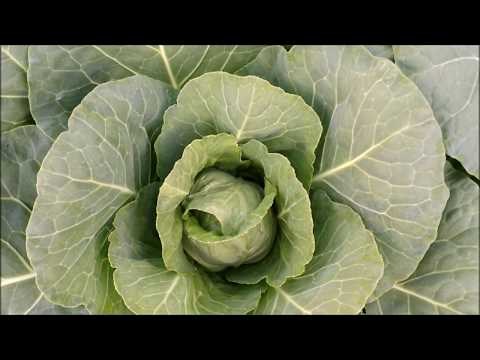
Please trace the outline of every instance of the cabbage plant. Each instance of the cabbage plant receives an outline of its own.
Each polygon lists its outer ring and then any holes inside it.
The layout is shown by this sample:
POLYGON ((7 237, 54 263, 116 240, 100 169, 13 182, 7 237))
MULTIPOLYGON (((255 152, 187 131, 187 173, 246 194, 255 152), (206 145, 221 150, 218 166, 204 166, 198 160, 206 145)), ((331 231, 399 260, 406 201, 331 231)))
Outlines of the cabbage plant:
POLYGON ((478 314, 478 228, 479 224, 478 139, 478 47, 464 46, 156 46, 2 46, 1 119, 1 314, 478 314))

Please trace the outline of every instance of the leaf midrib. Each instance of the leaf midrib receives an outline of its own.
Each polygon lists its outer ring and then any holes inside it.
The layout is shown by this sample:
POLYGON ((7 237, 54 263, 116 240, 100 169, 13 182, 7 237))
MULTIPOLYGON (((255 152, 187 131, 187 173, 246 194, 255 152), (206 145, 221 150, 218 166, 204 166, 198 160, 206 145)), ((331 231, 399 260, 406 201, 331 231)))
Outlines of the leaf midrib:
POLYGON ((1 288, 11 285, 28 280, 35 278, 36 274, 34 273, 29 273, 21 275, 6 278, 2 277, 1 280, 1 288))
POLYGON ((3 47, 1 47, 1 51, 16 65, 24 72, 27 73, 27 69, 7 50, 3 47))
POLYGON ((302 314, 308 315, 312 315, 312 312, 308 310, 303 307, 298 303, 286 292, 280 288, 276 288, 275 291, 276 291, 286 299, 288 303, 292 304, 294 307, 301 311, 302 314))
POLYGON ((464 313, 462 313, 452 308, 446 304, 440 303, 436 301, 406 288, 398 284, 397 284, 392 287, 392 288, 411 296, 413 296, 433 305, 437 307, 443 308, 456 314, 460 315, 464 313))
POLYGON ((146 46, 155 51, 159 54, 162 59, 163 62, 172 86, 176 91, 179 87, 176 79, 171 68, 169 59, 168 58, 163 45, 158 45, 158 49, 152 46, 148 45, 146 46))

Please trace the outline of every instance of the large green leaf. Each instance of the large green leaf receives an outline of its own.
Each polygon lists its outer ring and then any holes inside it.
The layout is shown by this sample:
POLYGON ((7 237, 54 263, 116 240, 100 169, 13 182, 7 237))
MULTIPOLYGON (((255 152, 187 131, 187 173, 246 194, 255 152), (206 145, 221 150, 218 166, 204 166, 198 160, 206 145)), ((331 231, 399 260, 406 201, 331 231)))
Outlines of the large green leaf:
POLYGON ((308 194, 296 176, 294 169, 286 158, 282 154, 269 153, 267 147, 258 141, 253 139, 241 146, 243 156, 251 161, 259 169, 263 172, 264 176, 277 190, 274 207, 277 220, 277 234, 271 252, 262 260, 253 264, 247 264, 228 271, 226 277, 231 281, 246 284, 255 284, 265 278, 267 283, 271 286, 279 287, 288 279, 302 274, 305 270, 305 265, 309 263, 313 255, 315 244, 313 232, 313 223, 308 194))
POLYGON ((322 190, 315 190, 311 196, 315 231, 315 253, 312 261, 308 264, 304 273, 298 277, 287 281, 281 288, 269 288, 263 296, 254 314, 358 314, 364 306, 368 298, 372 293, 383 273, 383 262, 372 233, 365 228, 358 214, 347 206, 333 202, 328 197, 322 190))
POLYGON ((107 237, 111 229, 111 218, 120 207, 135 197, 136 191, 150 182, 152 135, 161 124, 164 110, 175 100, 175 90, 159 81, 142 76, 135 76, 103 84, 88 94, 70 116, 68 129, 59 136, 45 158, 37 178, 38 194, 27 229, 27 243, 28 255, 37 274, 37 284, 49 300, 65 306, 85 305, 91 313, 116 313, 124 310, 124 305, 113 287, 111 276, 112 271, 107 258, 107 237))
MULTIPOLYGON (((22 236, 25 242, 25 236, 24 231, 30 212, 25 216, 17 211, 14 213, 16 217, 14 221, 23 225, 23 230, 19 229, 13 229, 6 218, 2 217, 2 232, 0 249, 1 257, 1 314, 15 314, 32 315, 43 314, 53 315, 58 314, 62 315, 87 314, 86 310, 82 307, 76 308, 66 308, 50 303, 39 290, 35 282, 35 274, 29 263, 25 254, 20 254, 12 245, 9 240, 9 236, 3 233, 7 231, 15 231, 17 237, 22 236), (8 229, 4 231, 4 226, 8 229)), ((10 208, 3 208, 4 204, 2 201, 2 213, 13 210, 10 208)))
POLYGON ((439 222, 448 197, 448 190, 444 183, 443 169, 445 161, 445 153, 440 130, 429 105, 417 87, 389 60, 371 55, 366 48, 359 46, 295 46, 288 53, 281 47, 267 48, 242 72, 265 77, 290 92, 301 95, 318 113, 326 131, 318 149, 312 188, 323 188, 333 200, 347 204, 361 215, 367 228, 374 233, 385 264, 384 275, 373 297, 378 297, 397 282, 406 278, 413 272, 435 238, 439 222))
POLYGON ((367 307, 367 314, 479 314, 479 187, 462 172, 456 170, 451 166, 446 166, 446 178, 451 194, 444 212, 436 240, 429 249, 415 272, 406 280, 396 285, 388 292, 367 307))
POLYGON ((125 45, 95 46, 31 46, 29 53, 29 61, 28 80, 30 88, 31 111, 36 123, 54 138, 67 128, 67 120, 71 112, 94 87, 105 82, 139 74, 160 80, 178 90, 189 79, 210 71, 218 70, 230 72, 234 72, 252 60, 264 46, 245 46, 194 45, 187 46, 161 45, 129 46, 125 45))
POLYGON ((157 171, 161 179, 165 178, 181 155, 184 148, 194 140, 210 134, 223 133, 233 134, 240 144, 252 139, 256 139, 264 143, 271 152, 280 152, 289 159, 299 178, 306 188, 309 187, 313 169, 314 154, 321 132, 321 125, 317 115, 299 96, 287 94, 282 90, 257 77, 242 77, 221 72, 212 72, 188 82, 180 92, 176 105, 171 107, 165 114, 165 120, 162 131, 155 144, 157 156, 157 171))
POLYGON ((34 125, 27 125, 14 128, 1 134, 1 228, 0 234, 1 246, 1 314, 32 314, 83 313, 83 309, 64 309, 48 302, 36 286, 34 272, 27 257, 25 241, 25 231, 31 212, 31 208, 36 197, 35 181, 38 170, 43 159, 51 144, 50 139, 34 125))
POLYGON ((34 125, 25 125, 8 131, 1 134, 1 197, 2 201, 7 200, 18 204, 19 206, 31 209, 36 197, 36 176, 42 161, 46 154, 52 144, 51 139, 42 132, 39 128, 34 125))
POLYGON ((27 56, 28 46, 20 45, 12 46, 1 46, 1 109, 1 120, 0 124, 1 128, 1 132, 9 130, 19 126, 33 122, 30 112, 28 100, 27 71, 27 56))
POLYGON ((256 307, 261 295, 261 288, 257 286, 245 286, 227 283, 215 275, 200 271, 187 274, 180 274, 166 269, 162 257, 161 243, 155 228, 155 210, 157 199, 159 183, 152 183, 140 191, 136 200, 126 205, 117 213, 114 223, 115 229, 110 236, 109 258, 112 264, 116 269, 114 273, 115 285, 128 307, 134 312, 140 314, 244 314, 252 310, 256 307))
POLYGON ((394 59, 393 49, 392 45, 366 45, 367 49, 375 56, 384 57, 390 60, 394 59))
POLYGON ((460 161, 466 170, 479 179, 479 46, 448 46, 442 45, 440 46, 394 46, 395 61, 402 71, 417 84, 431 105, 436 118, 442 129, 444 141, 449 155, 460 161))

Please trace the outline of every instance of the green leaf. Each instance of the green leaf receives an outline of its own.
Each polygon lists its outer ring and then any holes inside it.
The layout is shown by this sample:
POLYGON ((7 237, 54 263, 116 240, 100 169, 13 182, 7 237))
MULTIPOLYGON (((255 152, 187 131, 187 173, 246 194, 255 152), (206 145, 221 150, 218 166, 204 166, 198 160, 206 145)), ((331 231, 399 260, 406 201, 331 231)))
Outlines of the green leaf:
POLYGON ((191 257, 210 271, 219 271, 229 267, 234 267, 259 261, 269 252, 275 239, 277 224, 271 208, 277 192, 275 187, 266 180, 264 193, 259 186, 252 182, 226 174, 219 179, 219 170, 208 170, 198 177, 184 203, 185 212, 183 216, 184 222, 185 236, 183 240, 183 248, 191 257), (218 234, 208 230, 201 222, 203 217, 202 213, 190 213, 192 209, 203 210, 210 216, 214 216, 221 224, 222 231, 218 234), (218 179, 224 183, 214 182, 218 179), (226 179, 227 175, 230 179, 226 179))
POLYGON ((232 170, 242 164, 240 149, 233 136, 225 134, 207 136, 193 141, 186 147, 181 159, 177 161, 174 167, 163 183, 159 191, 157 207, 157 220, 156 224, 162 243, 163 260, 167 269, 181 273, 189 273, 196 272, 196 268, 186 256, 183 250, 182 240, 183 234, 183 222, 181 205, 189 193, 195 181, 196 176, 204 169, 214 166, 221 169, 232 170))
POLYGON ((1 118, 1 132, 3 132, 25 124, 33 123, 29 108, 28 97, 27 74, 27 56, 28 46, 22 45, 14 45, 12 46, 1 46, 1 118))
POLYGON ((29 264, 25 254, 20 254, 18 250, 14 248, 9 240, 9 236, 3 232, 15 230, 17 237, 23 236, 23 242, 25 242, 25 237, 24 230, 30 213, 22 214, 18 211, 13 210, 11 207, 4 208, 5 203, 2 201, 2 213, 14 211, 16 217, 14 221, 23 225, 23 229, 12 229, 7 219, 2 216, 2 233, 0 249, 1 257, 1 314, 35 315, 39 314, 46 315, 66 315, 87 314, 86 310, 82 307, 76 308, 66 308, 50 303, 39 290, 35 282, 35 274, 29 264), (4 227, 8 229, 4 231, 4 227))
POLYGON ((111 276, 112 271, 107 258, 107 237, 111 229, 111 219, 119 208, 135 197, 136 191, 150 182, 152 135, 161 124, 164 110, 174 101, 175 93, 170 87, 158 81, 142 76, 134 76, 129 78, 100 85, 87 95, 69 118, 69 129, 59 136, 45 158, 37 178, 38 196, 27 229, 27 245, 29 257, 36 272, 38 286, 51 301, 66 306, 75 306, 84 304, 91 313, 116 313, 125 311, 123 303, 113 287, 111 276))
POLYGON ((436 240, 429 249, 416 270, 409 278, 395 285, 392 289, 377 300, 367 306, 367 314, 479 314, 479 188, 467 175, 455 169, 447 163, 446 172, 446 179, 451 194, 444 212, 436 240))
POLYGON ((1 314, 68 314, 83 313, 84 309, 65 309, 48 302, 36 286, 35 279, 35 274, 28 260, 25 243, 25 231, 27 224, 36 195, 35 183, 37 172, 44 157, 52 142, 35 125, 27 125, 14 128, 1 134, 1 219, 1 230, 0 234, 1 246, 1 314))
POLYGON ((26 125, 1 133, 1 197, 2 201, 6 200, 14 202, 20 206, 26 208, 31 209, 37 195, 36 190, 36 177, 42 161, 52 144, 51 139, 42 132, 39 128, 34 125, 26 125))
POLYGON ((220 235, 232 235, 238 233, 241 226, 245 221, 249 213, 255 210, 262 200, 263 195, 261 187, 255 183, 233 175, 227 172, 212 168, 204 171, 197 177, 191 189, 188 196, 183 203, 184 213, 184 217, 190 213, 199 221, 200 225, 210 232, 215 232, 220 235), (213 216, 216 220, 221 229, 209 228, 210 221, 208 220, 213 216))
POLYGON ((443 137, 447 150, 448 155, 460 161, 466 170, 478 179, 479 173, 479 46, 452 46, 394 46, 395 62, 406 75, 416 83, 431 105, 436 118, 442 129, 443 137))
POLYGON ((366 47, 374 56, 383 57, 393 61, 394 58, 393 49, 392 45, 367 45, 366 47))
POLYGON ((249 142, 241 146, 243 156, 252 161, 253 165, 262 170, 265 178, 277 189, 277 195, 275 199, 275 215, 277 219, 277 235, 271 252, 262 260, 254 264, 247 264, 228 271, 226 276, 229 281, 245 284, 255 284, 265 278, 267 283, 271 286, 279 287, 289 278, 300 275, 305 271, 305 266, 312 259, 315 243, 313 232, 313 224, 308 195, 301 183, 297 178, 293 168, 287 159, 282 154, 269 153, 267 147, 258 141, 250 140, 249 142))
POLYGON ((310 184, 315 156, 314 152, 321 133, 321 125, 317 115, 298 96, 287 94, 282 90, 257 77, 242 77, 221 72, 212 72, 188 82, 180 92, 176 104, 166 112, 164 125, 155 145, 158 160, 157 171, 161 180, 168 175, 174 164, 181 156, 184 148, 194 140, 211 134, 224 133, 233 134, 239 143, 244 143, 251 139, 256 139, 264 143, 271 152, 280 152, 289 159, 303 185, 308 188, 310 184))
POLYGON ((383 272, 383 262, 372 233, 365 228, 359 216, 348 206, 332 202, 322 190, 317 190, 312 193, 312 207, 314 222, 316 248, 312 261, 308 264, 304 273, 298 277, 287 281, 281 288, 269 288, 262 298, 254 314, 358 314, 364 306, 368 298, 374 290, 383 272))
POLYGON ((373 297, 379 297, 397 282, 406 278, 413 272, 435 238, 439 222, 448 197, 448 190, 444 183, 443 169, 445 161, 445 153, 440 130, 429 105, 417 87, 389 60, 371 55, 366 48, 359 46, 295 46, 288 53, 281 47, 265 49, 243 72, 259 76, 265 71, 266 77, 286 90, 302 96, 318 113, 326 131, 318 149, 312 188, 323 188, 333 200, 349 205, 361 215, 366 227, 374 233, 385 264, 384 275, 373 297))
POLYGON ((116 268, 114 273, 115 285, 128 307, 137 314, 245 314, 255 308, 260 298, 261 288, 257 286, 245 286, 226 283, 213 274, 208 274, 202 271, 197 271, 187 274, 180 274, 166 269, 161 256, 161 243, 155 230, 155 208, 158 191, 159 183, 152 183, 140 191, 136 200, 126 205, 117 213, 114 223, 115 229, 110 236, 110 242, 109 255, 112 265, 116 268))
POLYGON ((203 73, 216 70, 234 72, 252 60, 262 48, 262 46, 242 46, 199 45, 179 46, 175 45, 131 46, 124 45, 96 46, 56 46, 31 46, 29 53, 29 63, 28 80, 31 92, 30 97, 32 115, 38 125, 54 138, 67 128, 67 120, 72 111, 90 91, 98 85, 112 80, 116 80, 138 74, 147 76, 162 81, 176 89, 181 88, 186 81, 203 73))

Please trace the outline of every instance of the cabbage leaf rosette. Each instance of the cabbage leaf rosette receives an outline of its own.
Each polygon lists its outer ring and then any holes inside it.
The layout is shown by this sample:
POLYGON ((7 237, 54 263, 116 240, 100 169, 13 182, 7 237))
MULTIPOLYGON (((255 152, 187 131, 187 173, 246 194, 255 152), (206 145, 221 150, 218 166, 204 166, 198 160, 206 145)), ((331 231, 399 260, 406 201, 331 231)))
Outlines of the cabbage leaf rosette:
MULTIPOLYGON (((478 208, 468 198, 478 199, 478 184, 462 169, 462 162, 452 166, 444 145, 451 134, 446 132, 422 86, 405 71, 411 53, 389 45, 367 46, 245 46, 113 46, 56 46, 2 47, 2 62, 8 63, 7 83, 2 82, 2 102, 10 104, 2 112, 2 313, 143 314, 315 314, 478 313, 478 234, 478 208), (401 55, 401 67, 394 61, 401 55)), ((466 150, 478 146, 478 139, 472 138, 466 150)), ((464 161, 470 174, 472 166, 472 161, 464 161)))

